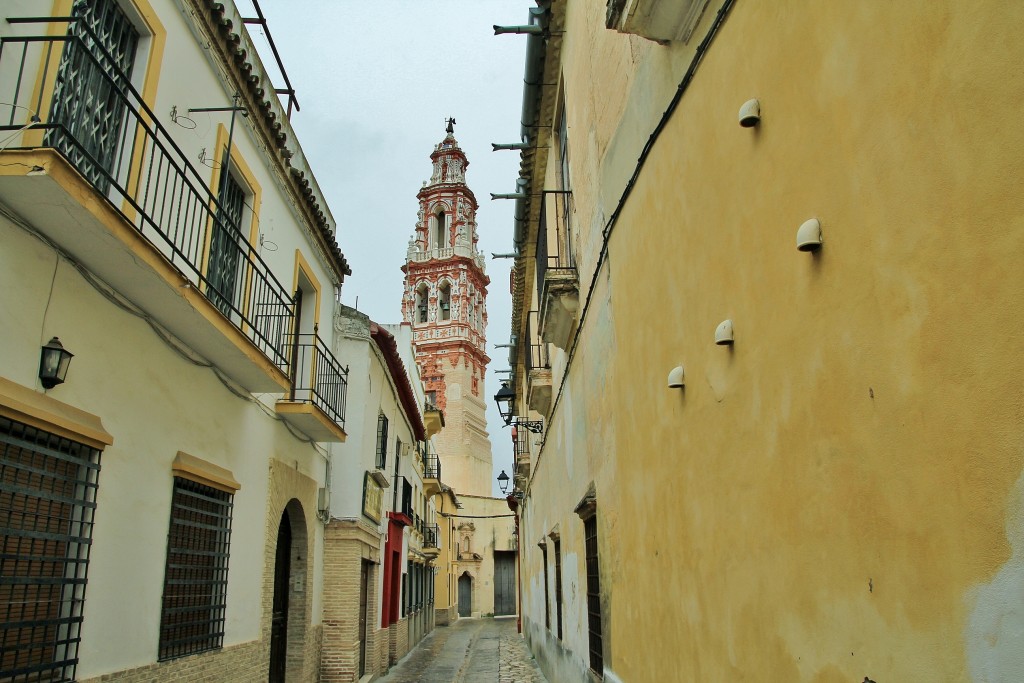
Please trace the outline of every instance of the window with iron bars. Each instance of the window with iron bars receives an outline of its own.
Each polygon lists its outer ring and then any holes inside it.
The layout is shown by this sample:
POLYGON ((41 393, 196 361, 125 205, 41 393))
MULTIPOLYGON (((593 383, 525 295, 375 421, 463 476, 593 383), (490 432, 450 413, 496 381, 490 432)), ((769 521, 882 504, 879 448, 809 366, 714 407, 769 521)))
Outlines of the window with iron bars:
POLYGON ((587 605, 589 640, 590 668, 599 675, 603 675, 603 645, 600 585, 599 576, 599 566, 596 516, 590 516, 584 523, 587 605))
POLYGON ((376 449, 376 467, 381 470, 386 469, 386 455, 388 435, 388 418, 380 411, 378 418, 376 449))
POLYGON ((100 465, 100 451, 80 443, 0 417, 0 597, 0 681, 71 681, 75 678, 100 465))
POLYGON ((232 494, 183 478, 175 477, 171 511, 163 594, 158 659, 162 661, 222 648, 224 635, 229 551, 233 500, 232 494))

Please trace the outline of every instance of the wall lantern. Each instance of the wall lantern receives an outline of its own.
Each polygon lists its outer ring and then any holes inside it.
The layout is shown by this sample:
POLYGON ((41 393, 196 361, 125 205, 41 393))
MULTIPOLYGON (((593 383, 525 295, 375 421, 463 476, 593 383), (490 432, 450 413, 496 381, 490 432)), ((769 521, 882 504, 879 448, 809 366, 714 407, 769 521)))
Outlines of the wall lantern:
POLYGON ((503 381, 501 387, 494 397, 500 415, 504 422, 505 426, 510 425, 513 417, 513 405, 515 398, 515 393, 513 389, 509 387, 509 381, 503 381))
POLYGON ((813 218, 804 222, 798 230, 797 237, 797 247, 799 251, 808 252, 813 252, 817 251, 821 248, 823 241, 823 237, 820 223, 817 219, 813 218))
POLYGON ((501 490, 503 494, 507 493, 509 482, 509 477, 503 469, 497 478, 501 490))
POLYGON ((683 388, 685 385, 685 374, 682 366, 677 366, 668 374, 668 388, 683 388))
POLYGON ((73 354, 64 348, 56 335, 46 344, 41 349, 39 376, 41 383, 45 389, 50 389, 64 382, 70 362, 73 354))
POLYGON ((734 341, 733 324, 730 318, 721 322, 717 327, 715 331, 715 343, 718 345, 732 345, 734 341))

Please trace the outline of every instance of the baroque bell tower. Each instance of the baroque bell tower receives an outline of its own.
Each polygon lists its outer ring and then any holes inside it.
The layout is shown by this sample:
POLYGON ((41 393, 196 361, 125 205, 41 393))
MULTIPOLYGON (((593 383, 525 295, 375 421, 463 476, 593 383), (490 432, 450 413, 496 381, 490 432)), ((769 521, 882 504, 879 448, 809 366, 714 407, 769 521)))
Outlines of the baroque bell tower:
POLYGON ((429 400, 443 410, 446 425, 435 439, 441 459, 443 480, 459 494, 491 496, 492 456, 487 428, 484 374, 489 359, 486 353, 486 297, 489 280, 485 273, 485 261, 477 249, 476 198, 464 180, 469 161, 453 135, 455 119, 448 119, 447 135, 431 152, 432 176, 418 192, 419 207, 414 236, 410 239, 404 271, 403 320, 412 325, 416 358, 429 400))

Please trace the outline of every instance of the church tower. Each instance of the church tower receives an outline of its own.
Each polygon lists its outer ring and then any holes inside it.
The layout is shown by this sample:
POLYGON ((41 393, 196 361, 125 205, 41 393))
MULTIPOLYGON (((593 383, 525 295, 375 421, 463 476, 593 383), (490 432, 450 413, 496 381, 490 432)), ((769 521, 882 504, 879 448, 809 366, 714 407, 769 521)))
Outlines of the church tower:
POLYGON ((418 192, 419 207, 414 236, 409 243, 404 273, 403 321, 412 324, 416 358, 429 400, 443 410, 446 425, 435 439, 442 463, 442 479, 459 494, 491 496, 492 463, 491 446, 486 428, 484 375, 488 359, 485 340, 487 279, 484 258, 477 250, 476 198, 466 184, 465 175, 469 163, 453 134, 454 120, 449 119, 446 136, 431 154, 432 176, 418 192))

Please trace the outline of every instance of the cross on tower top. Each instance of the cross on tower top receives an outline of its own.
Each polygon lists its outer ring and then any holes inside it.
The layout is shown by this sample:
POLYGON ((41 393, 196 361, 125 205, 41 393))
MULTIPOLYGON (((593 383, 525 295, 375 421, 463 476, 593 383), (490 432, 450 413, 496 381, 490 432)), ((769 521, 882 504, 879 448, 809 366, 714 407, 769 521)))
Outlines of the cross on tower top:
POLYGON ((453 134, 453 129, 456 122, 454 118, 450 118, 446 119, 447 125, 446 130, 448 134, 453 134))

